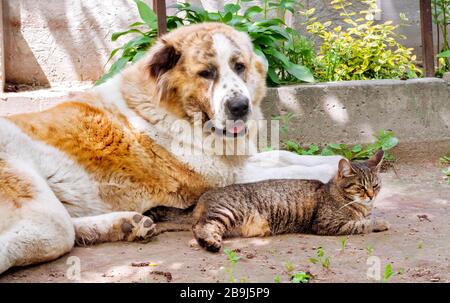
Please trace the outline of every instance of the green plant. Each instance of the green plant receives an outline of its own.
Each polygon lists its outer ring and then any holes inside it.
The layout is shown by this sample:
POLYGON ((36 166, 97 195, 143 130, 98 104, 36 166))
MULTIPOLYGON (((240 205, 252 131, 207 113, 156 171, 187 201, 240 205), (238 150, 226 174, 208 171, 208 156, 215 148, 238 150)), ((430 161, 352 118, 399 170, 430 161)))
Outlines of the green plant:
POLYGON ((309 274, 302 271, 301 271, 292 275, 291 278, 292 283, 307 283, 310 281, 311 277, 309 274))
POLYGON ((383 282, 386 282, 395 275, 399 273, 398 272, 394 272, 390 263, 388 263, 385 268, 383 275, 383 282))
MULTIPOLYGON (((284 263, 285 270, 289 276, 289 280, 293 283, 308 283, 311 278, 312 278, 311 275, 303 271, 293 273, 294 269, 294 265, 289 261, 288 261, 284 263)), ((280 276, 276 276, 273 280, 277 283, 281 283, 281 279, 280 276)))
POLYGON ((444 165, 448 166, 442 170, 449 185, 450 183, 450 150, 449 150, 446 155, 445 155, 440 158, 440 162, 444 165))
POLYGON ((288 261, 287 260, 284 264, 285 269, 288 274, 290 274, 294 269, 294 264, 293 266, 292 262, 288 261))
POLYGON ((312 257, 308 259, 309 261, 310 262, 314 264, 320 263, 324 269, 325 268, 328 269, 330 265, 330 258, 326 256, 323 247, 318 247, 316 251, 316 256, 318 257, 312 257))
POLYGON ((273 120, 277 120, 280 121, 280 130, 281 134, 287 137, 289 132, 289 124, 294 116, 295 115, 291 112, 289 112, 286 114, 272 117, 273 120))
POLYGON ((436 25, 438 41, 438 69, 436 73, 437 76, 442 76, 444 72, 450 70, 450 63, 448 58, 450 57, 450 40, 449 42, 448 37, 450 22, 450 0, 432 0, 432 11, 433 21, 436 25), (442 47, 440 41, 440 40, 442 37, 442 47))
POLYGON ((345 251, 345 249, 348 238, 345 237, 341 239, 341 253, 344 253, 345 251))
POLYGON ((446 168, 442 170, 442 171, 446 177, 446 179, 449 185, 450 183, 450 166, 446 168))
POLYGON ((230 266, 226 267, 225 269, 228 275, 229 281, 230 283, 234 283, 235 282, 234 271, 236 265, 240 258, 235 251, 231 250, 232 249, 225 248, 224 251, 230 266))
MULTIPOLYGON (((270 2, 266 0, 264 8, 257 6, 251 6, 241 13, 241 2, 249 2, 249 0, 237 0, 236 3, 225 4, 223 10, 216 12, 209 12, 202 8, 186 3, 178 3, 173 6, 178 10, 176 16, 167 16, 167 29, 170 31, 182 25, 206 22, 221 22, 234 27, 238 30, 247 32, 251 38, 254 45, 254 49, 257 54, 266 58, 268 62, 268 84, 277 85, 304 81, 313 83, 314 79, 311 70, 303 65, 303 61, 310 65, 314 51, 312 43, 284 23, 284 17, 288 11, 293 13, 300 4, 295 0, 281 0, 277 2, 270 2), (268 13, 273 10, 277 11, 277 18, 269 18, 268 13), (263 13, 264 18, 260 18, 263 13)), ((122 46, 112 51, 108 62, 120 51, 122 51, 118 60, 113 64, 109 70, 96 84, 101 84, 112 77, 125 67, 128 62, 136 62, 153 44, 157 36, 157 29, 156 14, 141 0, 135 0, 142 21, 131 24, 127 30, 113 34, 111 38, 114 42, 121 36, 132 34, 137 36, 122 46)))
MULTIPOLYGON (((417 58, 411 53, 413 49, 405 47, 396 40, 406 37, 396 34, 397 25, 393 25, 391 20, 381 24, 374 23, 374 14, 379 11, 375 0, 357 0, 367 5, 367 9, 358 13, 348 11, 352 3, 345 0, 334 0, 330 3, 348 25, 345 29, 340 26, 333 26, 333 22, 329 21, 323 23, 310 19, 307 23, 308 32, 319 37, 322 43, 315 64, 315 77, 322 81, 358 80, 373 79, 391 79, 414 78, 422 73, 412 62, 417 58)), ((315 13, 313 12, 303 13, 308 18, 315 13)))
POLYGON ((371 245, 369 245, 365 248, 367 252, 370 256, 373 252, 374 250, 374 247, 371 245))
POLYGON ((274 278, 274 283, 281 283, 281 277, 278 275, 277 274, 274 278))
POLYGON ((340 155, 345 157, 350 160, 363 160, 367 159, 382 148, 385 152, 384 159, 388 161, 394 160, 394 158, 388 151, 395 147, 399 142, 393 131, 380 130, 378 134, 374 134, 375 142, 370 144, 360 144, 352 145, 331 143, 322 148, 315 144, 311 144, 305 147, 295 141, 289 140, 284 141, 284 145, 287 150, 294 152, 300 155, 321 155, 325 156, 334 155, 340 155))

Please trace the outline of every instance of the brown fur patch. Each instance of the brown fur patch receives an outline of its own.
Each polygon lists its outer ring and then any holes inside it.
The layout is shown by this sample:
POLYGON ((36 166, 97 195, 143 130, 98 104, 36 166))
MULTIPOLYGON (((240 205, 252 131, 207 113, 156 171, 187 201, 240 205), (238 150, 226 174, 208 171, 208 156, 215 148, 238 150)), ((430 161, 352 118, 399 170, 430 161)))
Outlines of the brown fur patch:
POLYGON ((22 205, 22 203, 32 200, 35 190, 33 186, 29 181, 22 177, 16 172, 8 166, 6 162, 0 159, 0 203, 3 202, 12 203, 16 208, 20 208, 22 205))
POLYGON ((100 195, 104 202, 111 204, 114 210, 141 210, 142 206, 154 202, 151 206, 164 205, 184 208, 194 204, 196 200, 208 187, 207 182, 198 174, 185 165, 173 158, 171 154, 147 137, 134 131, 123 116, 84 103, 74 102, 66 102, 42 113, 25 114, 7 117, 32 138, 40 140, 61 150, 86 170, 98 184, 100 195))
POLYGON ((259 214, 254 214, 249 217, 244 223, 241 228, 241 232, 242 236, 246 237, 265 236, 269 235, 271 233, 268 221, 260 216, 259 214))

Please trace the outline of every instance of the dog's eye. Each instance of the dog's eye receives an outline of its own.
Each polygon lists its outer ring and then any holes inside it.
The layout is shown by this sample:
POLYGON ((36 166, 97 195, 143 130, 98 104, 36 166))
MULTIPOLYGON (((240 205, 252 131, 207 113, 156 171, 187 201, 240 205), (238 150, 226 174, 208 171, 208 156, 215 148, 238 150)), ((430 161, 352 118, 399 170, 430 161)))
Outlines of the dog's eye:
POLYGON ((242 63, 238 62, 237 64, 236 62, 234 68, 237 73, 242 73, 245 69, 245 65, 242 63))
POLYGON ((215 70, 213 69, 207 69, 209 70, 204 70, 199 72, 198 74, 199 76, 204 78, 207 79, 214 79, 215 77, 215 70))

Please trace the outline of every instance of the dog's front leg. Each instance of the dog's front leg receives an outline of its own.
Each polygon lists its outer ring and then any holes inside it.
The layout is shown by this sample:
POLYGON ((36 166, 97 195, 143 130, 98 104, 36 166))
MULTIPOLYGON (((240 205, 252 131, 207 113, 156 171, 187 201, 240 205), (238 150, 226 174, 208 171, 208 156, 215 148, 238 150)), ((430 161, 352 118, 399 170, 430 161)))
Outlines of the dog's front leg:
POLYGON ((286 151, 270 151, 256 154, 250 157, 246 164, 236 175, 236 183, 244 183, 253 182, 270 179, 310 179, 319 180, 323 182, 328 182, 336 173, 338 169, 338 164, 342 156, 302 156, 286 151))

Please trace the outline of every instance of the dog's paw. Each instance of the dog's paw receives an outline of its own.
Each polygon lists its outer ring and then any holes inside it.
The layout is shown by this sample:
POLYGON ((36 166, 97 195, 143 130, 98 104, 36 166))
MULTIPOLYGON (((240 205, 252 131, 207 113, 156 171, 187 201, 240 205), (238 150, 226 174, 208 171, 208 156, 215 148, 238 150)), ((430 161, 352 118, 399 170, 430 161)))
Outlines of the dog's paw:
POLYGON ((385 231, 389 229, 390 229, 390 224, 386 221, 382 219, 375 219, 373 222, 373 226, 372 231, 375 232, 380 232, 385 231))
POLYGON ((129 218, 124 218, 121 225, 121 231, 123 234, 123 241, 135 241, 148 242, 155 235, 156 231, 156 226, 151 218, 147 217, 137 213, 129 218))

